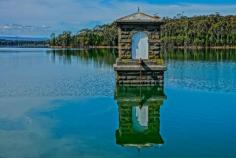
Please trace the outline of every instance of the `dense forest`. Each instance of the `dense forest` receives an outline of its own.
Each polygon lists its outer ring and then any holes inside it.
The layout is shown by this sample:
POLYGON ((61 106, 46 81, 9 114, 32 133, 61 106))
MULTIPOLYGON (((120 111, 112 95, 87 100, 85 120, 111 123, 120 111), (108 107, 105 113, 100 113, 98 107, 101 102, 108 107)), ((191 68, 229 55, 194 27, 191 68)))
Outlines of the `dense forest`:
POLYGON ((118 41, 118 37, 117 28, 114 22, 113 24, 99 25, 92 29, 84 29, 77 33, 78 34, 71 35, 73 34, 69 31, 65 31, 57 36, 53 33, 51 36, 50 45, 52 46, 71 47, 77 47, 82 48, 94 46, 116 46, 118 41))
POLYGON ((172 46, 201 46, 205 47, 224 46, 236 46, 236 16, 220 16, 217 12, 216 14, 205 16, 200 16, 188 17, 181 15, 176 16, 178 17, 172 18, 163 18, 164 25, 162 25, 161 32, 161 39, 163 47, 172 46))
MULTIPOLYGON (((163 24, 161 27, 161 41, 163 47, 193 47, 191 46, 204 47, 229 46, 234 47, 236 46, 236 15, 222 16, 216 12, 216 14, 200 16, 189 17, 179 14, 175 17, 171 18, 166 17, 162 19, 163 24)), ((118 37, 117 28, 114 22, 113 24, 101 25, 97 26, 92 29, 84 29, 76 34, 66 31, 56 36, 54 33, 51 35, 50 46, 71 47, 83 47, 106 46, 117 46, 117 41, 118 37)))

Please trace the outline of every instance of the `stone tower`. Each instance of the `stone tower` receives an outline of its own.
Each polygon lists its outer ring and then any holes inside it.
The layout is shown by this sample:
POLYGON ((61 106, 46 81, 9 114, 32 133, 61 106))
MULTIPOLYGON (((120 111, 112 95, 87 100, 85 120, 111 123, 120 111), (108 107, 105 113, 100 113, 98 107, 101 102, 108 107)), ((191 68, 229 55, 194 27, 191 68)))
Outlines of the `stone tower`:
POLYGON ((114 65, 114 69, 117 75, 117 84, 148 84, 163 85, 164 77, 164 71, 167 69, 162 59, 160 59, 160 30, 161 22, 159 17, 155 16, 151 16, 140 12, 138 12, 133 14, 123 17, 115 21, 118 27, 118 47, 119 57, 114 65))

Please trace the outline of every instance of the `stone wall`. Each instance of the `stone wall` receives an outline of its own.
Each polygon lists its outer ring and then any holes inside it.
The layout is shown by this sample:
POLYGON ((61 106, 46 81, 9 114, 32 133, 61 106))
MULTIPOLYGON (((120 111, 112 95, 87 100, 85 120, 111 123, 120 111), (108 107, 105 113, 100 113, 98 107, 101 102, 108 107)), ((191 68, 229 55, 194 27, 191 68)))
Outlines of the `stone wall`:
POLYGON ((138 24, 133 23, 128 23, 126 24, 118 24, 118 29, 119 27, 118 33, 119 35, 118 40, 119 58, 122 59, 130 59, 132 58, 131 54, 132 50, 132 37, 135 33, 139 32, 143 32, 147 33, 149 42, 149 59, 154 59, 159 57, 160 47, 160 24, 156 23, 150 24, 151 23, 145 24, 146 23, 138 24))
POLYGON ((150 84, 162 86, 164 85, 164 72, 162 71, 139 71, 118 71, 117 74, 117 84, 150 84))

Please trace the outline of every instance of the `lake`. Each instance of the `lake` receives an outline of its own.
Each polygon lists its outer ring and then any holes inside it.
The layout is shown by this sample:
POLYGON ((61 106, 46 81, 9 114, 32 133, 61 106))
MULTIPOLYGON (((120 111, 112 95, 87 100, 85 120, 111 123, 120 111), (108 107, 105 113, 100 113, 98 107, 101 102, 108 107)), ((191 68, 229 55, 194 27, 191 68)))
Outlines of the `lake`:
POLYGON ((189 158, 220 158, 224 157, 235 158, 236 136, 236 50, 215 50, 193 51, 174 50, 163 53, 168 69, 165 74, 165 83, 164 90, 155 87, 123 87, 115 85, 115 75, 112 65, 115 61, 117 54, 116 50, 82 50, 72 49, 68 50, 58 49, 34 49, 12 48, 0 48, 0 158, 58 158, 121 157, 138 157, 143 158, 147 157, 176 158, 184 157, 189 158))

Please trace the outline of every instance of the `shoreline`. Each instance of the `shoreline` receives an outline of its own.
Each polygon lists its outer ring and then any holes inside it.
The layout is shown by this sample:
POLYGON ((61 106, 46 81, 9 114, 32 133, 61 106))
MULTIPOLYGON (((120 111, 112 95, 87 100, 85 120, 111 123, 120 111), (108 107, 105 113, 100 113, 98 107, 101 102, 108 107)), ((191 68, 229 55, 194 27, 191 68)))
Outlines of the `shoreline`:
POLYGON ((94 46, 80 47, 73 47, 69 46, 65 47, 61 46, 51 46, 48 48, 54 48, 59 49, 57 48, 61 49, 59 48, 64 49, 70 49, 68 48, 74 49, 72 48, 81 49, 116 49, 119 47, 117 46, 94 46))
MULTIPOLYGON (((0 46, 0 48, 43 48, 60 49, 118 49, 118 46, 96 46, 80 47, 75 47, 67 46, 69 47, 57 46, 40 47, 26 47, 10 46, 4 46, 6 47, 0 46)), ((209 47, 199 46, 176 46, 172 47, 162 47, 160 48, 164 50, 177 49, 195 50, 210 49, 236 49, 236 46, 213 46, 209 47)))
POLYGON ((172 48, 177 49, 194 49, 192 50, 197 49, 236 49, 236 46, 206 46, 208 47, 204 46, 186 46, 188 47, 184 46, 176 46, 172 47, 167 47, 163 49, 174 49, 172 48))
MULTIPOLYGON (((236 49, 236 46, 207 46, 209 47, 201 46, 186 46, 188 47, 184 46, 175 46, 173 47, 161 47, 161 49, 236 49)), ((63 48, 67 49, 67 48, 69 49, 70 48, 74 49, 72 48, 83 49, 118 49, 118 46, 95 46, 79 47, 75 47, 67 46, 69 47, 57 46, 51 46, 48 48, 60 48, 64 49, 63 48)))

